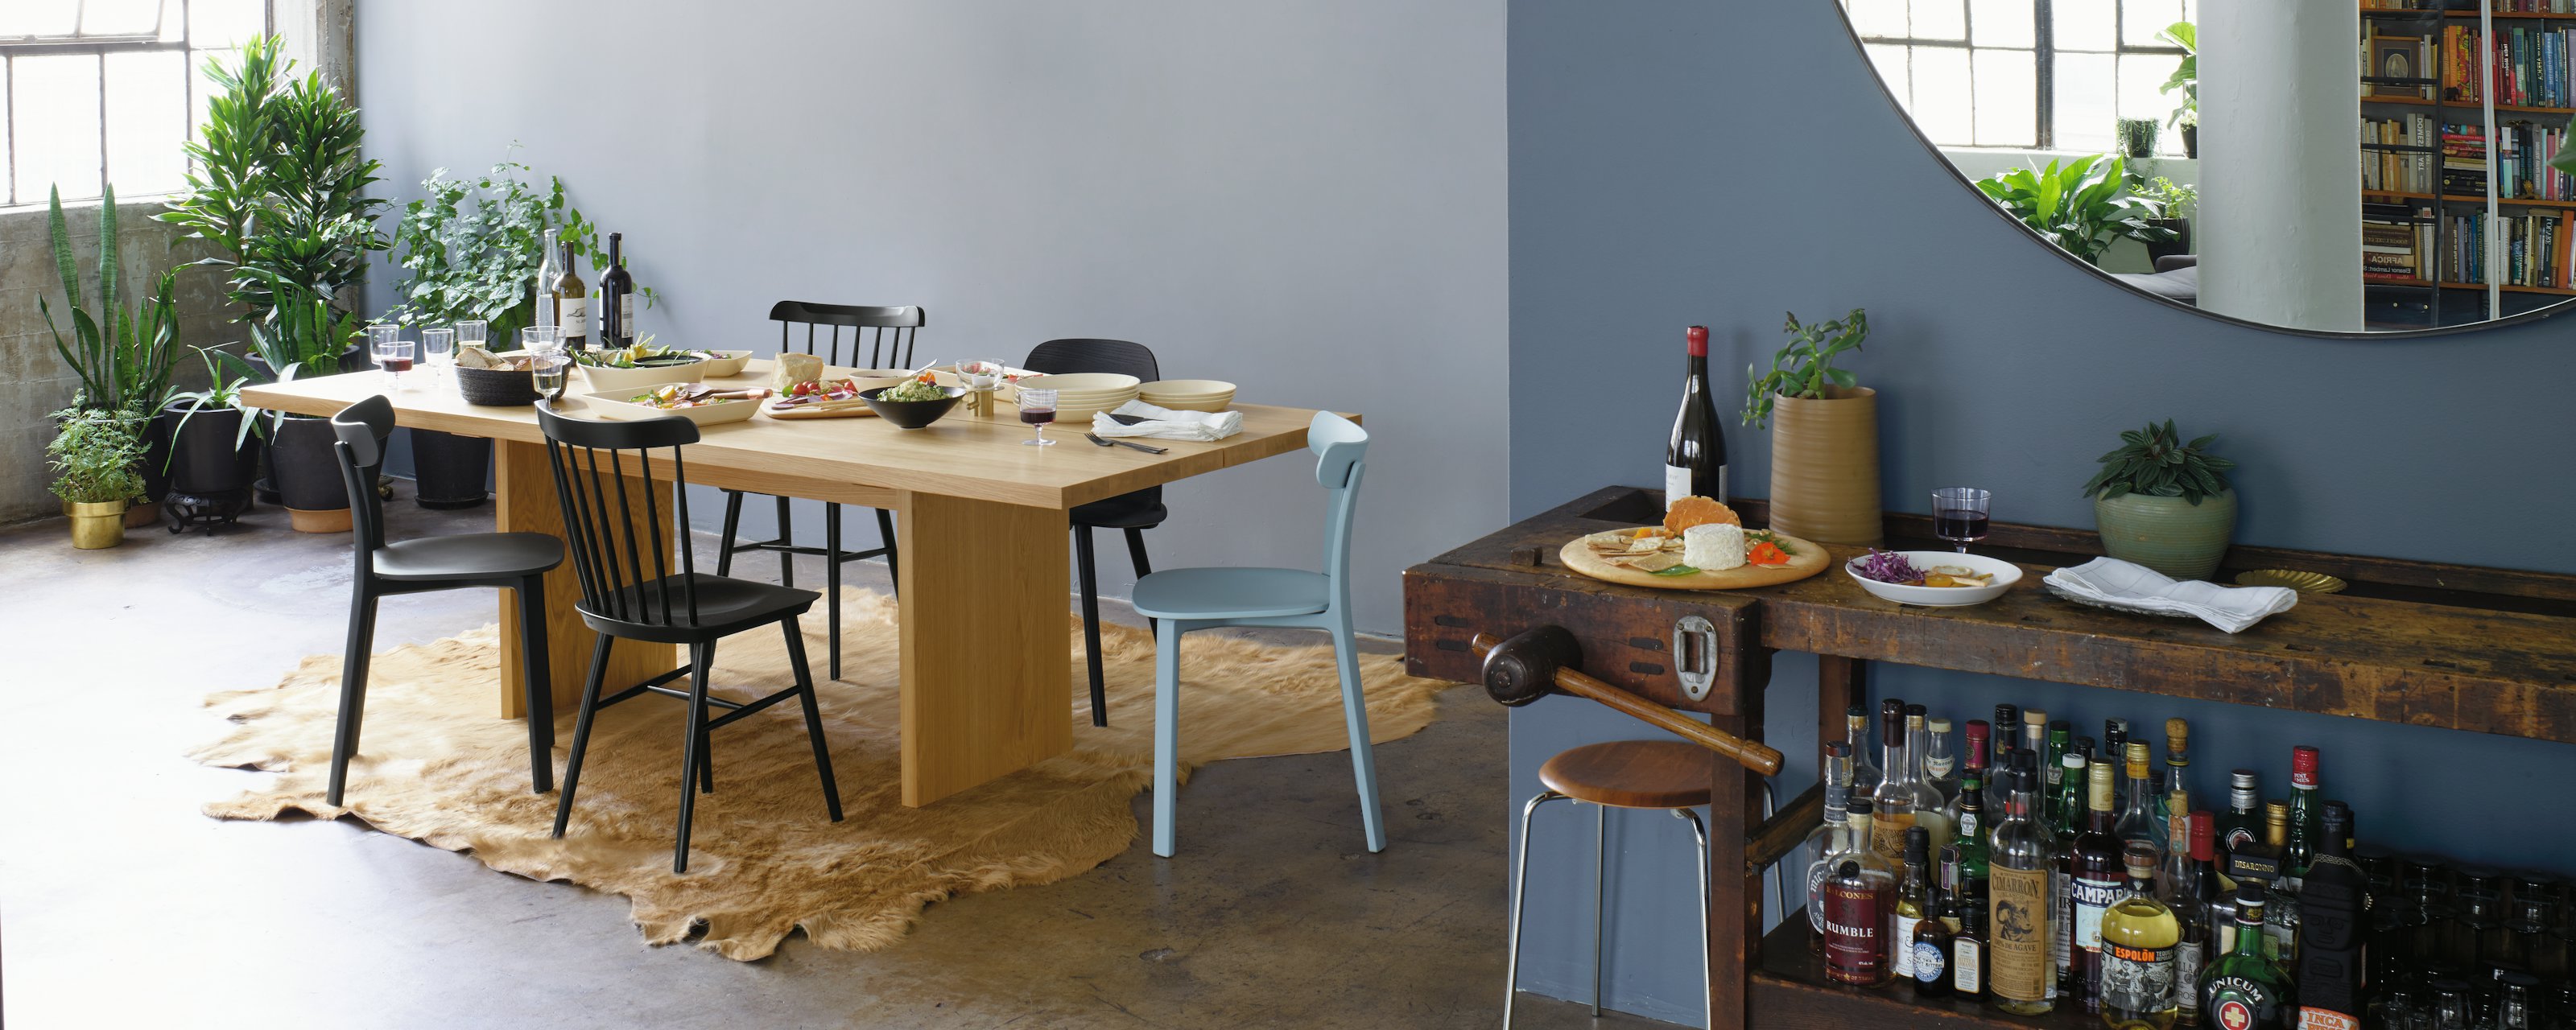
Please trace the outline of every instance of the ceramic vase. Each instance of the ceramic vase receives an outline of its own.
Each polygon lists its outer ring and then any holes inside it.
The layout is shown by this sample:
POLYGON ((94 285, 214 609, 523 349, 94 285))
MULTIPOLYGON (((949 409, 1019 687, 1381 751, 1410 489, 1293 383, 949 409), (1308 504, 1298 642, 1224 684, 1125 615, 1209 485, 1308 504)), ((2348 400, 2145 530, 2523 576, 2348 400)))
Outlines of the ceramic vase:
POLYGON ((2237 511, 2237 499, 2232 490, 2205 497, 2195 506, 2183 498, 2134 494, 2094 501, 2097 526, 2107 555, 2138 564, 2178 580, 2206 580, 2216 572, 2229 545, 2237 511))
POLYGON ((1770 529, 1819 543, 1877 546, 1884 542, 1881 501, 1875 391, 1868 388, 1837 389, 1832 396, 1818 399, 1775 397, 1772 415, 1772 454, 1769 505, 1770 529))

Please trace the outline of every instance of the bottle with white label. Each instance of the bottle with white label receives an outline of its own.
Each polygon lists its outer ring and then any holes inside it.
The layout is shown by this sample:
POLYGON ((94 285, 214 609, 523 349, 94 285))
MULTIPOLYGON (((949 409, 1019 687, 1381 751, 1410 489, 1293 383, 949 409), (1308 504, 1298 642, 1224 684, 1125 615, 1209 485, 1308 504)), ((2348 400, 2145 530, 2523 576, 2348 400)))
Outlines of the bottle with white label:
POLYGON ((1685 394, 1668 443, 1665 479, 1667 506, 1687 496, 1703 496, 1723 503, 1727 498, 1725 438, 1717 416, 1709 380, 1707 354, 1708 330, 1703 326, 1690 326, 1686 332, 1688 356, 1685 394))
POLYGON ((580 350, 589 345, 588 331, 587 284, 579 277, 573 263, 571 243, 561 244, 561 273, 551 286, 561 340, 568 352, 580 350))

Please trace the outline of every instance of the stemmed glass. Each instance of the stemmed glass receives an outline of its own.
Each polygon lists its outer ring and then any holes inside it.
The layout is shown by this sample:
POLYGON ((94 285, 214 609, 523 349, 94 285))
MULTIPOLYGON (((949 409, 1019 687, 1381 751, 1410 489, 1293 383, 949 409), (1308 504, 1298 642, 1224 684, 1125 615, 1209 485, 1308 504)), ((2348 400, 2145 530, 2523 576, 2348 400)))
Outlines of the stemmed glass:
POLYGON ((1983 539, 1988 535, 1991 494, 1990 490, 1967 487, 1945 487, 1932 490, 1935 535, 1953 544, 1959 553, 1967 553, 1969 544, 1983 539))
POLYGON ((533 374, 532 385, 540 396, 549 401, 559 400, 564 391, 570 358, 564 353, 565 346, 560 337, 558 327, 526 327, 521 330, 521 347, 530 357, 530 368, 533 374))
POLYGON ((421 359, 433 369, 433 380, 448 378, 447 370, 455 361, 454 339, 456 334, 453 329, 425 328, 420 333, 419 350, 421 359))
POLYGON ((1058 394, 1056 390, 1023 388, 1016 392, 1020 421, 1035 426, 1035 437, 1022 444, 1045 447, 1054 445, 1054 441, 1045 439, 1043 435, 1045 425, 1056 420, 1058 394))
POLYGON ((408 342, 400 340, 401 325, 380 323, 367 326, 369 355, 379 369, 385 373, 387 386, 398 391, 403 383, 402 373, 408 371, 412 363, 408 342))

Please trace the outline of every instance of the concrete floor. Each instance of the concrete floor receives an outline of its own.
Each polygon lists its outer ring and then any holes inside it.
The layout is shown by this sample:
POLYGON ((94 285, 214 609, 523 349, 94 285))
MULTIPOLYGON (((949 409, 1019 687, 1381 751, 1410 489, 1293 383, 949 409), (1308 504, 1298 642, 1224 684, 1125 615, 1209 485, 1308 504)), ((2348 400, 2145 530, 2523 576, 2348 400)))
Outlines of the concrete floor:
MULTIPOLYGON (((1139 843, 1093 872, 1056 884, 936 903, 912 938, 881 954, 825 952, 793 936, 771 960, 741 964, 690 948, 641 945, 623 898, 491 872, 472 859, 343 822, 239 823, 203 817, 198 805, 242 789, 255 774, 199 767, 181 755, 216 731, 197 703, 208 690, 266 684, 305 654, 337 652, 345 628, 348 539, 288 533, 282 511, 264 510, 216 538, 140 529, 113 551, 74 552, 59 518, 0 530, 0 626, 14 658, 0 726, 0 775, 10 787, 0 829, 0 1017, 13 1030, 81 1026, 573 1027, 702 1024, 913 1027, 1232 1026, 1485 1027, 1498 1023, 1505 929, 1504 711, 1471 690, 1445 695, 1438 724, 1377 751, 1391 841, 1383 855, 1362 850, 1345 754, 1223 762, 1203 770, 1181 795, 1185 852, 1165 861, 1139 843)), ((430 640, 495 618, 489 591, 398 597, 383 604, 377 646, 430 640)), ((409 483, 390 512, 396 536, 489 529, 489 509, 435 514, 408 503, 409 483)), ((1631 1017, 1589 1020, 1585 1007, 1523 996, 1524 1027, 1662 1026, 1631 1017)), ((856 582, 883 588, 882 566, 850 567, 856 582)))

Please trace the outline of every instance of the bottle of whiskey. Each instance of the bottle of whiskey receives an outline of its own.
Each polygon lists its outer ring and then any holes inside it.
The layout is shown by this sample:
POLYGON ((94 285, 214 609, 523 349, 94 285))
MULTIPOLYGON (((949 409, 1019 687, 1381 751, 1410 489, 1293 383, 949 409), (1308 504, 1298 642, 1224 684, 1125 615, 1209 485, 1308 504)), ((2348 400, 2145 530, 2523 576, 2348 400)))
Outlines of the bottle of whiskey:
POLYGON ((1912 943, 1918 926, 1932 914, 1929 888, 1929 836, 1922 826, 1914 826, 1905 831, 1895 905, 1889 957, 1894 978, 1905 981, 1914 978, 1912 943))
POLYGON ((1952 743, 1952 725, 1947 718, 1928 718, 1925 723, 1927 734, 1921 760, 1925 784, 1940 796, 1943 803, 1940 808, 1946 814, 1949 802, 1955 797, 1959 787, 1959 773, 1957 756, 1952 743))
POLYGON ((2129 878, 2129 892, 2104 915, 2101 927, 2102 961, 2101 1017, 2112 1027, 2124 1030, 2141 1027, 2166 1030, 2175 1024, 2179 1013, 2177 980, 2182 929, 2177 914, 2154 896, 2154 881, 2161 856, 2154 847, 2136 842, 2124 844, 2123 858, 2129 878))
POLYGON ((1901 861, 1904 831, 1916 824, 1915 798, 1905 737, 1904 701, 1890 697, 1882 703, 1879 718, 1882 777, 1871 795, 1873 818, 1871 843, 1888 867, 1893 868, 1901 861))
POLYGON ((2364 993, 2363 943, 2366 926, 2367 877, 2349 855, 2344 843, 2352 820, 2349 808, 2339 801, 2325 801, 2321 806, 2319 849, 2301 886, 2297 976, 2300 997, 2299 1030, 2356 1030, 2367 1009, 2364 993))
MULTIPOLYGON (((1814 903, 1818 912, 1831 913, 1829 889, 1844 862, 1859 862, 1865 855, 1884 865, 1883 859, 1878 859, 1871 845, 1872 817, 1871 801, 1866 797, 1855 794, 1847 799, 1844 808, 1844 826, 1833 851, 1828 853, 1814 903)), ((1832 927, 1826 926, 1820 928, 1829 949, 1833 936, 1832 927)), ((1888 917, 1892 919, 1892 897, 1888 917)))
POLYGON ((1989 921, 1987 993, 1997 1008, 2013 1015, 2041 1015, 2053 1010, 2055 974, 2051 945, 2057 939, 2050 921, 2051 834, 2035 820, 2039 783, 2030 769, 2009 770, 2006 816, 1993 833, 1989 889, 1989 921))
POLYGON ((2230 810, 2220 817, 2217 829, 2223 872, 2229 857, 2240 848, 2263 841, 2265 828, 2256 772, 2248 769, 2236 769, 2231 772, 2230 810))
POLYGON ((2262 884, 2249 882, 2238 887, 2236 902, 2238 924, 2234 948, 2210 963, 2197 984, 2204 1023, 2229 1030, 2288 1030, 2288 1015, 2296 1006, 2289 979, 2280 966, 2262 954, 2266 893, 2262 884))
POLYGON ((1924 705, 1912 704, 1905 707, 1905 742, 1909 788, 1913 793, 1914 824, 1927 828, 1933 841, 1949 840, 1949 827, 1942 814, 1948 799, 1929 780, 1928 756, 1931 746, 1928 713, 1924 705))
POLYGON ((2319 837, 2322 832, 2320 808, 2319 750, 2312 746, 2294 746, 2291 770, 2291 794, 2288 804, 2288 829, 2284 859, 2284 874, 2295 883, 2304 878, 2312 856, 2321 850, 2319 837))
POLYGON ((1851 750, 1853 765, 1852 787, 1854 797, 1872 798, 1883 776, 1882 770, 1869 758, 1878 745, 1877 734, 1870 732, 1870 721, 1866 708, 1855 704, 1846 711, 1847 743, 1851 750))
POLYGON ((1887 984, 1893 976, 1888 952, 1897 879, 1872 850, 1863 849, 1839 864, 1834 878, 1828 882, 1826 892, 1828 939, 1825 956, 1827 978, 1842 983, 1871 987, 1887 984))
POLYGON ((2101 921, 2110 908, 2121 899, 2126 884, 2125 867, 2114 829, 2112 764, 2106 759, 2093 762, 2087 769, 2088 798, 2085 829, 2075 837, 2071 848, 2069 909, 2072 928, 2070 985, 2089 1013, 2101 1011, 2102 953, 2101 921))
POLYGON ((1822 954, 1825 936, 1823 913, 1823 887, 1836 867, 1830 862, 1833 855, 1844 848, 1849 826, 1847 808, 1851 795, 1852 758, 1850 746, 1841 742, 1830 742, 1825 745, 1823 764, 1824 809, 1821 824, 1810 833, 1801 846, 1812 856, 1805 871, 1807 913, 1811 926, 1810 951, 1815 954, 1822 954))
POLYGON ((1980 878, 1963 881, 1957 907, 1962 925, 1952 937, 1949 963, 1951 992, 1956 999, 1973 1003, 1986 1000, 1988 933, 1987 923, 1988 899, 1987 879, 1980 878))
POLYGON ((2296 892, 2297 882, 2287 871, 2288 806, 2284 800, 2265 801, 2266 837, 2264 849, 2271 857, 2274 871, 2270 881, 2270 902, 2266 914, 2266 954, 2286 968, 2295 968, 2298 931, 2302 916, 2302 907, 2296 892))

